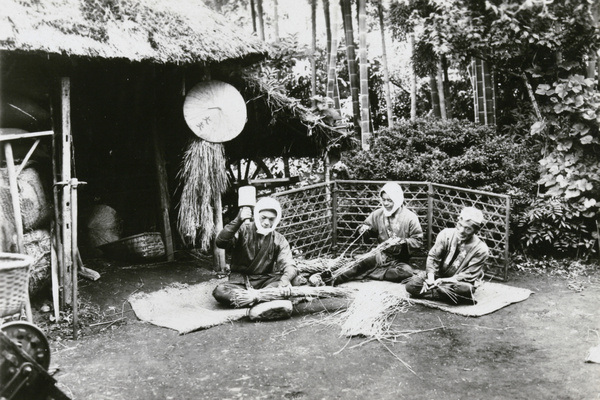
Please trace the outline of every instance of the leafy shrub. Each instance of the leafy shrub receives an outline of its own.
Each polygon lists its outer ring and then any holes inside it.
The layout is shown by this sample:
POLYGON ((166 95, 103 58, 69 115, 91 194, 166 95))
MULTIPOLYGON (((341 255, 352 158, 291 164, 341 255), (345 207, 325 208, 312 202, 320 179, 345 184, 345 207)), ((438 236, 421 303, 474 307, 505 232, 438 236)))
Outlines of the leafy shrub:
POLYGON ((544 255, 577 257, 588 256, 594 249, 595 239, 597 239, 596 227, 570 202, 563 198, 554 197, 547 199, 538 198, 522 213, 516 216, 516 231, 514 237, 518 238, 515 244, 525 253, 539 257, 544 255))
POLYGON ((535 193, 538 168, 535 158, 535 152, 529 147, 522 147, 521 143, 507 136, 497 134, 494 128, 474 124, 466 121, 450 120, 429 120, 419 119, 415 121, 401 121, 391 130, 382 130, 371 137, 370 151, 356 151, 346 156, 343 162, 349 167, 350 177, 358 179, 426 181, 509 194, 527 204, 535 193))

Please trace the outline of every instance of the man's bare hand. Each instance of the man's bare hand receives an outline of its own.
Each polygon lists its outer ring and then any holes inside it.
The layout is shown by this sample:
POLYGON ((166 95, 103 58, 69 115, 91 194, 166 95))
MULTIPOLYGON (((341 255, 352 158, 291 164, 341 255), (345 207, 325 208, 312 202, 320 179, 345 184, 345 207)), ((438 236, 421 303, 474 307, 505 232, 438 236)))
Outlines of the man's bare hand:
POLYGON ((290 297, 292 293, 292 288, 291 284, 288 283, 288 284, 280 286, 280 294, 284 297, 290 297))
POLYGON ((246 206, 242 207, 241 207, 238 213, 238 216, 242 221, 249 220, 252 218, 252 210, 250 207, 246 206))
POLYGON ((363 224, 359 226, 358 230, 361 235, 370 230, 372 228, 369 225, 363 224))

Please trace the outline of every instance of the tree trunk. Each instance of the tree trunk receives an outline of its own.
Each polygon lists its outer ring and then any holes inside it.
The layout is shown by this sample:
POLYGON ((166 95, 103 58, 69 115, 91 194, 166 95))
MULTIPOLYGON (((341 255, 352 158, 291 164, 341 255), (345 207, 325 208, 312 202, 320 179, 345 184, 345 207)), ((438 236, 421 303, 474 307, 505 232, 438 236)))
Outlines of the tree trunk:
POLYGON ((273 0, 274 6, 274 29, 275 41, 279 41, 280 36, 279 27, 279 21, 278 4, 278 0, 273 0))
POLYGON ((316 22, 316 16, 317 0, 311 0, 311 32, 312 36, 311 47, 311 86, 312 106, 315 107, 316 105, 315 96, 317 95, 316 82, 316 43, 317 39, 316 22))
POLYGON ((441 118, 440 102, 439 99, 437 81, 435 73, 430 73, 430 89, 432 109, 433 115, 438 118, 441 118))
MULTIPOLYGON (((412 121, 415 121, 417 117, 417 78, 416 74, 412 60, 412 55, 414 55, 415 41, 414 33, 413 35, 411 32, 410 37, 411 59, 411 89, 410 93, 411 103, 411 109, 410 113, 412 121)), ((432 100, 432 108, 434 104, 432 100)), ((439 103, 438 105, 438 113, 439 111, 439 103)), ((432 98, 433 100, 433 93, 432 98)))
POLYGON ((345 34, 346 46, 346 52, 348 65, 350 89, 353 109, 353 122, 355 131, 358 136, 360 133, 359 122, 360 116, 359 93, 359 80, 357 72, 356 59, 354 41, 351 6, 351 0, 340 0, 341 11, 342 15, 345 34))
MULTIPOLYGON (((322 0, 324 15, 324 20, 326 29, 327 49, 327 60, 329 60, 331 55, 332 41, 332 31, 331 22, 330 7, 329 0, 322 0)), ((329 71, 329 64, 328 66, 327 65, 329 71)))
POLYGON ((360 67, 359 71, 360 75, 360 89, 361 111, 361 140, 363 150, 368 150, 369 146, 368 141, 371 134, 371 122, 369 104, 369 96, 368 69, 369 65, 367 57, 367 45, 366 0, 358 0, 359 22, 358 26, 359 32, 359 51, 360 67))
POLYGON ((443 77, 443 72, 441 62, 442 61, 438 60, 437 65, 437 77, 436 75, 437 90, 439 101, 440 115, 443 120, 447 120, 446 106, 444 90, 443 77))
POLYGON ((256 2, 257 10, 256 8, 258 24, 258 35, 260 40, 265 41, 265 30, 264 19, 263 4, 263 0, 256 0, 256 2))
POLYGON ((377 1, 377 8, 380 30, 381 34, 382 48, 382 65, 384 74, 383 79, 387 113, 388 121, 388 127, 393 129, 393 108, 392 106, 391 95, 389 73, 388 65, 386 44, 385 39, 385 33, 384 14, 383 9, 382 0, 377 1))
POLYGON ((251 17, 252 21, 253 31, 255 33, 257 33, 256 11, 255 4, 255 0, 250 0, 251 17))
MULTIPOLYGON (((590 51, 589 60, 587 67, 587 77, 591 79, 596 79, 596 74, 598 71, 598 78, 596 81, 596 86, 600 88, 600 65, 598 62, 598 50, 593 50, 595 51, 590 51)), ((592 22, 595 27, 599 29, 600 11, 600 4, 597 0, 596 3, 592 7, 592 22)))
MULTIPOLYGON (((336 70, 337 66, 338 37, 339 29, 339 17, 337 8, 330 9, 330 5, 329 0, 324 0, 323 3, 328 40, 328 44, 327 53, 328 57, 327 81, 326 94, 327 98, 333 100, 333 106, 341 115, 341 108, 339 94, 339 90, 337 82, 337 74, 336 70)), ((330 102, 331 101, 327 100, 330 107, 330 102)))
POLYGON ((452 105, 452 99, 450 91, 450 84, 448 75, 448 71, 447 60, 445 56, 442 56, 442 62, 443 80, 444 94, 446 114, 448 119, 453 118, 452 105))

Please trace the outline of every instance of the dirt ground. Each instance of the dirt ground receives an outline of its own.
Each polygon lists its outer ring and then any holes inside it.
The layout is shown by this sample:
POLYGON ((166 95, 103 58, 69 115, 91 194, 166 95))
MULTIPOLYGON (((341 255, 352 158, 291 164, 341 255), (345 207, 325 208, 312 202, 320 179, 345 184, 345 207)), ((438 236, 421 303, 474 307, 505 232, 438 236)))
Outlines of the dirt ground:
MULTIPOLYGON (((512 271, 508 284, 533 290, 534 294, 527 300, 479 318, 467 318, 417 305, 397 316, 393 325, 399 329, 421 331, 397 341, 368 341, 364 338, 341 338, 339 327, 324 324, 322 314, 314 314, 324 308, 332 310, 344 305, 344 300, 329 300, 321 304, 299 305, 290 320, 258 323, 243 320, 184 335, 139 321, 125 299, 135 291, 151 292, 177 282, 195 284, 214 277, 214 273, 193 261, 167 264, 134 266, 107 264, 96 268, 103 276, 97 281, 80 280, 80 297, 103 317, 100 321, 119 321, 85 328, 77 342, 50 331, 52 351, 51 369, 61 389, 73 399, 503 399, 600 399, 600 364, 584 363, 588 349, 600 343, 600 271, 573 279, 512 271)), ((36 314, 37 321, 47 318, 49 314, 36 314)))

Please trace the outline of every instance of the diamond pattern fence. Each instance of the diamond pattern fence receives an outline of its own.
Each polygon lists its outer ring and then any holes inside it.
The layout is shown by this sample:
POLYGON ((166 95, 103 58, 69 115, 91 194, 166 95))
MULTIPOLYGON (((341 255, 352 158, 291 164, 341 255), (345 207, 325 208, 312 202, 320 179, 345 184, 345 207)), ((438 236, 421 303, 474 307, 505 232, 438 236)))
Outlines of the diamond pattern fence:
MULTIPOLYGON (((388 181, 336 181, 318 184, 274 194, 282 205, 283 217, 278 230, 285 235, 293 249, 307 258, 336 256, 343 252, 349 255, 364 253, 374 247, 376 243, 357 240, 357 229, 371 212, 380 207, 379 190, 388 181)), ((487 222, 479 233, 490 248, 490 258, 485 270, 488 276, 502 280, 507 280, 510 201, 508 196, 425 182, 407 182, 399 181, 398 183, 403 188, 406 206, 418 215, 424 232, 425 246, 421 252, 413 255, 413 259, 424 266, 427 251, 432 245, 437 234, 446 227, 453 227, 462 208, 468 206, 475 206, 482 211, 487 222)))

